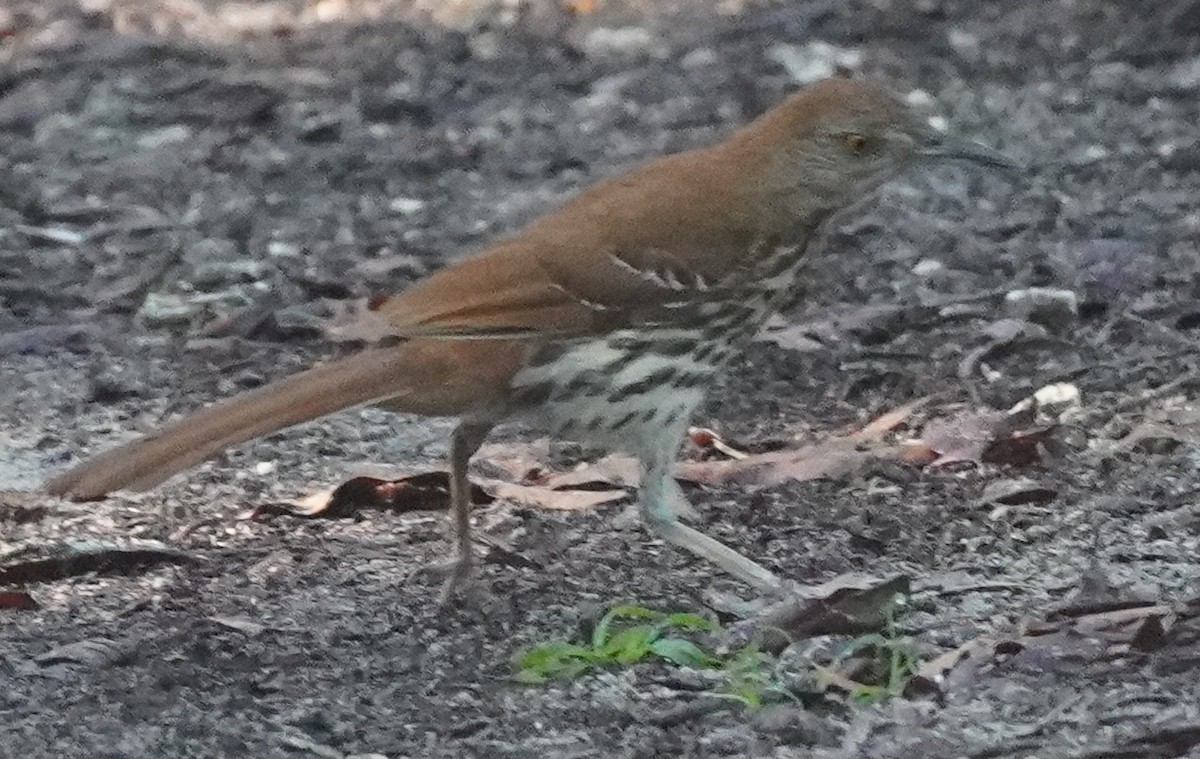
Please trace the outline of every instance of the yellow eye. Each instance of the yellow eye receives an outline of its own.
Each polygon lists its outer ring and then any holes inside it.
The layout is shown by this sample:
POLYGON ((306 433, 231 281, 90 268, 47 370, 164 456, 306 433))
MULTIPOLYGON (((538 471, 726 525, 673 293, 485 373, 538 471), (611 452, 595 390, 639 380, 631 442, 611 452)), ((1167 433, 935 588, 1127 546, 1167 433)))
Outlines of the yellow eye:
POLYGON ((868 136, 858 133, 851 133, 842 134, 842 140, 844 145, 848 152, 854 155, 861 155, 868 147, 870 142, 868 136))

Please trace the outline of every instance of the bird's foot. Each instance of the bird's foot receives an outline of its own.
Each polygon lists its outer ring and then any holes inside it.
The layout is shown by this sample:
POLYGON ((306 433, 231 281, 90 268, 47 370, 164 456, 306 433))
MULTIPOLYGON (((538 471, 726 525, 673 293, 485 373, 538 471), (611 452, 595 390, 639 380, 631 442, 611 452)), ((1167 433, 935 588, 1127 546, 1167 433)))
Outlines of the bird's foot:
POLYGON ((422 566, 413 571, 406 579, 410 581, 424 575, 444 578, 437 602, 438 608, 445 608, 457 604, 460 598, 472 604, 487 594, 486 590, 473 576, 474 562, 472 557, 468 556, 445 561, 433 562, 422 566))
MULTIPOLYGON (((702 517, 699 511, 692 505, 676 482, 672 479, 665 488, 664 501, 671 514, 684 522, 697 523, 702 521, 702 517)), ((641 523, 643 519, 644 506, 638 502, 631 504, 620 514, 615 517, 614 526, 619 529, 625 529, 641 523)))

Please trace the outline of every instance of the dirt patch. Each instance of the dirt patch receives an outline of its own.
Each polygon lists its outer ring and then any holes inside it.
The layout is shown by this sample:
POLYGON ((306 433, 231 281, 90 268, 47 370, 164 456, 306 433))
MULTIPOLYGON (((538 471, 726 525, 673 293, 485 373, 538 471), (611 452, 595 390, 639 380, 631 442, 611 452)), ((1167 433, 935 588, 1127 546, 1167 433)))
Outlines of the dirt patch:
MULTIPOLYGON (((469 2, 7 2, 0 22, 0 490, 28 490, 80 452, 100 450, 171 415, 297 369, 337 349, 322 338, 331 303, 395 290, 549 208, 576 189, 648 157, 710 141, 777 101, 800 79, 842 67, 928 94, 957 130, 1008 152, 1029 166, 1022 183, 951 166, 898 180, 830 239, 788 321, 805 326, 788 349, 768 340, 753 346, 697 420, 750 450, 824 439, 930 393, 929 418, 969 409, 1006 409, 1052 382, 1077 386, 1083 410, 1032 468, 999 463, 927 469, 890 461, 820 482, 694 488, 706 530, 799 582, 816 584, 849 570, 913 578, 913 612, 902 621, 929 659, 981 635, 1005 636, 1102 586, 1120 598, 1175 605, 1200 595, 1200 451, 1193 427, 1171 421, 1194 413, 1200 373, 1200 219, 1195 200, 1200 168, 1200 5, 1173 1, 1137 15, 1119 2, 672 3, 651 14, 620 3, 491 7, 469 2), (1024 312, 1005 296, 1034 287, 1071 291, 1078 311, 1024 312), (1020 477, 1037 481, 1036 502, 996 503, 997 482, 1020 477)), ((570 634, 590 606, 627 598, 661 609, 704 608, 710 589, 743 590, 621 520, 620 504, 577 513, 513 507, 501 500, 480 509, 480 527, 528 561, 486 563, 473 608, 438 614, 435 581, 412 572, 447 552, 440 515, 369 514, 353 521, 237 520, 255 506, 328 487, 365 463, 436 469, 445 451, 447 424, 363 410, 245 446, 150 494, 87 505, 0 509, 5 548, 68 540, 160 540, 196 560, 30 585, 38 610, 0 610, 2 756, 738 757, 1186 756, 1200 744, 1197 636, 1185 613, 1157 645, 1099 659, 1015 656, 985 668, 946 696, 853 707, 832 696, 791 711, 709 713, 667 726, 659 717, 695 694, 678 672, 651 665, 539 689, 514 685, 509 657, 524 644, 570 634)))

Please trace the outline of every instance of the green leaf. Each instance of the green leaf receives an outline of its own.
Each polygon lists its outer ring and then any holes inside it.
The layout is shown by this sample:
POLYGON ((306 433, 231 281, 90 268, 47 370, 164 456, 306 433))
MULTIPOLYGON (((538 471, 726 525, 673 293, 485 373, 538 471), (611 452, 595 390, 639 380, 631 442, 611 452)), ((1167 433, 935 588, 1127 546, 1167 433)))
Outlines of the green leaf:
POLYGON ((642 620, 660 618, 662 614, 643 607, 632 605, 618 605, 609 610, 600 620, 593 631, 592 638, 592 647, 598 649, 604 646, 608 641, 609 630, 617 619, 633 619, 642 620))
POLYGON ((603 647, 599 653, 604 660, 625 664, 631 664, 643 660, 650 652, 652 643, 659 637, 660 633, 652 626, 642 625, 622 630, 614 634, 603 647))
POLYGON ((549 679, 574 677, 592 665, 595 657, 592 651, 581 646, 563 641, 553 641, 530 648, 514 657, 514 663, 518 670, 517 679, 523 682, 543 682, 549 679))
POLYGON ((719 626, 711 620, 698 614, 687 612, 671 613, 664 617, 659 624, 664 628, 671 628, 683 630, 699 630, 707 632, 715 632, 719 630, 719 626))
POLYGON ((656 640, 650 645, 650 652, 679 666, 708 667, 716 666, 720 661, 704 652, 697 644, 682 638, 667 637, 656 640))
POLYGON ((514 659, 517 666, 523 668, 536 669, 559 660, 572 657, 591 657, 591 651, 581 646, 563 641, 551 641, 530 648, 518 654, 514 659))
POLYGON ((854 690, 850 695, 852 700, 858 703, 869 704, 881 702, 887 698, 889 694, 885 688, 878 686, 862 685, 854 690))
POLYGON ((525 684, 545 684, 549 679, 545 674, 531 669, 523 669, 518 671, 514 677, 515 681, 525 684))
POLYGON ((763 702, 762 695, 762 689, 758 683, 746 683, 737 683, 730 693, 734 698, 742 703, 748 708, 752 709, 761 707, 763 702))

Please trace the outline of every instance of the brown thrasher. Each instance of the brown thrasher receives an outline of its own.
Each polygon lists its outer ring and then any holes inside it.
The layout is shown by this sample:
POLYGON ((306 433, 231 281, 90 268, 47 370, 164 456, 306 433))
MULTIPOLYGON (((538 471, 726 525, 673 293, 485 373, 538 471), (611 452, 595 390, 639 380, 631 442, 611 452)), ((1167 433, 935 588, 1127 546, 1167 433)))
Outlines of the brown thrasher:
POLYGON ((399 344, 371 349, 240 395, 175 422, 158 433, 94 457, 48 483, 49 493, 91 500, 121 488, 147 489, 235 444, 345 409, 372 403, 397 412, 459 417, 450 452, 451 509, 458 554, 442 594, 447 598, 472 565, 467 464, 495 424, 514 415, 526 416, 555 435, 627 451, 642 463, 640 509, 647 523, 664 539, 693 552, 760 590, 781 585, 774 573, 677 519, 689 507, 670 472, 688 419, 723 366, 747 343, 795 282, 799 267, 822 222, 920 158, 957 158, 998 166, 1010 165, 1004 157, 977 144, 948 140, 891 93, 875 85, 833 78, 806 88, 716 145, 662 158, 589 188, 557 211, 537 219, 520 233, 441 271, 378 306, 399 344))

